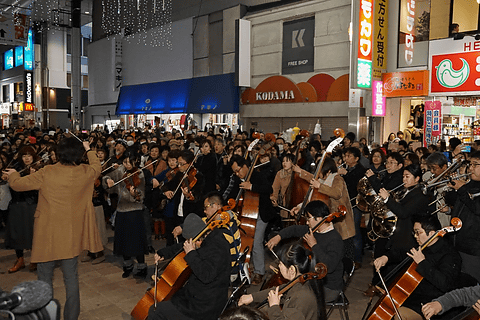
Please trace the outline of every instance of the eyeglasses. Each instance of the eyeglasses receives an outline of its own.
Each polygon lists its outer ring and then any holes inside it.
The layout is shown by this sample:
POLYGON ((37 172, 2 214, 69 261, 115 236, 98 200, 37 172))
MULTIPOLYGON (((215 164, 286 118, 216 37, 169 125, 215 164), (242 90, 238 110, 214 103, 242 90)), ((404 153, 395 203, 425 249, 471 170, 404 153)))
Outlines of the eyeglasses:
POLYGON ((186 162, 178 162, 178 167, 179 167, 183 166, 187 164, 186 162))
POLYGON ((205 210, 214 205, 214 203, 211 203, 206 206, 204 206, 204 210, 205 210))
POLYGON ((480 166, 480 163, 472 162, 471 161, 470 166, 473 168, 477 167, 475 166, 480 166))
POLYGON ((422 230, 414 230, 412 233, 412 234, 415 238, 416 235, 417 237, 421 234, 425 232, 422 230))
POLYGON ((395 161, 387 161, 386 164, 395 165, 397 165, 399 163, 395 161))

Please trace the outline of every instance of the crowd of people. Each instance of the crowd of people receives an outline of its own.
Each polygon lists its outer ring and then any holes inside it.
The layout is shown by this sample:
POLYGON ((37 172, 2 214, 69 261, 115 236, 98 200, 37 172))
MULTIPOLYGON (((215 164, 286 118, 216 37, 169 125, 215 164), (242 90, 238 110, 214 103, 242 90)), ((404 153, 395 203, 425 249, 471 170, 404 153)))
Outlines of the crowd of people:
MULTIPOLYGON (((392 134, 384 144, 368 144, 364 138, 357 140, 353 132, 327 139, 317 134, 299 134, 293 138, 252 131, 248 132, 179 131, 167 132, 159 128, 137 130, 91 131, 64 132, 60 130, 8 129, 1 134, 0 166, 4 172, 0 186, 0 227, 5 229, 5 248, 15 251, 17 259, 8 272, 14 273, 26 267, 24 251, 33 249, 29 269, 34 272, 38 267, 39 278, 51 283, 52 261, 61 260, 67 288, 66 319, 77 319, 79 312, 78 280, 67 277, 76 271, 76 260, 86 263, 102 263, 105 259, 102 247, 107 244, 106 229, 109 225, 114 229, 114 254, 123 257, 123 277, 147 278, 146 254, 155 254, 155 262, 170 258, 182 248, 192 273, 186 285, 167 301, 163 301, 149 312, 149 319, 218 319, 226 302, 229 288, 244 270, 242 256, 244 247, 250 246, 249 278, 252 285, 265 284, 268 273, 265 267, 265 249, 278 253, 280 273, 287 280, 293 280, 311 271, 312 261, 326 265, 328 272, 320 286, 317 279, 296 285, 282 298, 278 288, 240 297, 239 306, 268 299, 260 315, 270 319, 316 319, 324 314, 323 303, 335 301, 343 288, 344 260, 351 260, 356 269, 365 267, 362 263, 366 249, 373 249, 374 263, 371 283, 365 291, 367 296, 382 295, 385 290, 379 278, 393 286, 400 265, 409 259, 417 264, 416 271, 424 278, 398 311, 402 319, 428 319, 435 315, 448 319, 459 310, 451 307, 479 305, 480 257, 480 239, 475 232, 480 222, 480 154, 477 142, 468 153, 459 139, 450 138, 448 150, 443 142, 425 148, 403 140, 402 133, 392 134), (82 211, 81 221, 73 220, 86 226, 82 234, 67 235, 72 222, 52 213, 47 220, 48 211, 59 212, 58 196, 69 212, 82 211), (208 233, 201 231, 224 210, 229 213, 229 222, 208 233), (454 217, 461 218, 462 227, 442 238, 437 237, 437 231, 450 226, 454 217), (49 237, 48 221, 64 231, 61 237, 49 237), (166 248, 154 248, 152 238, 165 238, 166 248), (65 201, 73 196, 85 205, 75 208, 65 201), (287 238, 302 239, 310 249, 288 242, 287 238), (339 210, 343 214, 331 222, 324 219, 339 210), (224 209, 229 198, 237 201, 232 208, 224 209), (51 255, 46 247, 58 247, 51 255), (328 150, 339 141, 338 147, 328 150)), ((229 311, 222 317, 226 319, 237 312, 260 314, 244 306, 237 311, 229 311)))

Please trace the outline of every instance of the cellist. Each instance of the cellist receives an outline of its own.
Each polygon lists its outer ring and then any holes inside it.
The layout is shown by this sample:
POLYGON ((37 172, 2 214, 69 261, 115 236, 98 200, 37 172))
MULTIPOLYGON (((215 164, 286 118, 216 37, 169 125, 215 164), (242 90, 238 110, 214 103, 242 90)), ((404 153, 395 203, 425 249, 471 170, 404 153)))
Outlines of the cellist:
POLYGON ((261 283, 265 274, 265 262, 263 242, 264 240, 264 235, 268 222, 274 218, 276 214, 269 196, 272 192, 272 186, 268 179, 263 171, 258 171, 254 170, 249 181, 243 181, 246 177, 249 171, 250 161, 238 155, 235 155, 231 157, 230 165, 235 175, 242 180, 239 186, 242 189, 249 190, 259 194, 259 198, 258 217, 256 223, 254 240, 252 252, 252 256, 254 267, 254 273, 252 279, 252 284, 257 285, 261 283))
POLYGON ((197 241, 193 243, 192 239, 207 226, 197 214, 189 214, 185 220, 183 231, 183 235, 187 240, 182 244, 177 244, 159 250, 155 257, 155 262, 172 257, 183 247, 186 254, 184 258, 192 272, 185 286, 175 293, 170 300, 158 303, 156 307, 152 305, 149 311, 148 320, 172 319, 181 320, 217 320, 227 301, 230 282, 230 246, 223 234, 221 228, 215 229, 206 235, 202 236, 203 241, 197 241))
MULTIPOLYGON (((462 261, 458 251, 453 248, 445 239, 437 237, 423 250, 413 248, 406 254, 417 263, 416 272, 421 275, 423 279, 398 310, 403 319, 423 320, 421 308, 423 304, 427 303, 443 294, 456 288, 460 274, 462 261)), ((435 216, 428 216, 414 218, 413 234, 420 247, 438 230, 441 229, 441 224, 435 216)), ((380 270, 388 262, 393 260, 402 261, 405 257, 403 251, 397 250, 390 250, 387 254, 378 258, 374 262, 375 269, 380 270)), ((450 319, 450 317, 445 317, 442 319, 450 319)))

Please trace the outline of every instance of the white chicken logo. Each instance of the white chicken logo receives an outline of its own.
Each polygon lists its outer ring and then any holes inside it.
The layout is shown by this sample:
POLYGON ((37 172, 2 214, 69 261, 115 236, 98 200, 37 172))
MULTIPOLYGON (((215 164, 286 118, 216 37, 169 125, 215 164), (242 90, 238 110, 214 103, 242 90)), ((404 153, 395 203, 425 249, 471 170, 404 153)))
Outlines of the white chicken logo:
POLYGON ((452 66, 452 62, 448 59, 444 59, 439 65, 435 67, 437 69, 436 74, 437 79, 439 83, 443 86, 447 88, 455 88, 461 86, 468 78, 470 73, 470 69, 468 64, 466 60, 462 58, 460 58, 463 62, 463 67, 459 70, 454 70, 452 66))

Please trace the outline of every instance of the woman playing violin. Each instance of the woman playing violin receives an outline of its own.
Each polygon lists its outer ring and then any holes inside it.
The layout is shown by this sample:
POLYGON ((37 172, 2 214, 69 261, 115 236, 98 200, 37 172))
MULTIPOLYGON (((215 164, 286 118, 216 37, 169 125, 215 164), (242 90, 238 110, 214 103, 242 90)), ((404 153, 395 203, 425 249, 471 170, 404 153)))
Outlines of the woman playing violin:
MULTIPOLYGON (((374 265, 377 270, 385 266, 387 262, 394 260, 398 262, 404 259, 408 255, 417 265, 415 270, 423 279, 410 295, 399 309, 402 319, 422 320, 421 312, 422 305, 456 288, 459 279, 461 267, 461 258, 458 252, 443 238, 437 237, 422 250, 415 245, 411 247, 407 253, 397 250, 392 250, 385 255, 375 260, 374 265)), ((429 238, 434 235, 436 231, 441 229, 441 225, 435 216, 414 218, 413 233, 418 246, 423 246, 429 238)), ((440 319, 452 319, 451 314, 448 314, 440 319)))
MULTIPOLYGON (((268 306, 266 310, 260 309, 267 314, 269 319, 273 320, 280 319, 297 319, 318 320, 318 307, 316 289, 316 285, 310 285, 312 281, 305 283, 297 283, 284 294, 279 294, 279 286, 272 290, 269 289, 241 296, 238 304, 239 306, 249 304, 253 302, 260 302, 268 298, 268 306)), ((279 255, 280 260, 279 267, 281 274, 286 280, 291 281, 300 276, 310 271, 311 262, 309 257, 309 253, 301 244, 287 244, 282 249, 279 255)))
POLYGON ((168 168, 156 176, 152 178, 152 184, 154 189, 159 188, 160 197, 152 200, 156 201, 153 207, 152 214, 154 221, 154 229, 157 234, 157 224, 161 224, 161 218, 165 224, 165 235, 168 247, 174 243, 174 236, 172 232, 177 224, 175 217, 175 205, 173 201, 169 201, 167 197, 163 193, 170 181, 174 178, 178 171, 178 158, 180 155, 180 151, 174 150, 169 152, 167 158, 168 168))
POLYGON ((110 193, 117 193, 119 199, 117 207, 117 212, 115 220, 114 253, 123 256, 123 272, 122 277, 126 278, 133 272, 134 266, 134 256, 138 262, 135 277, 141 278, 145 278, 147 273, 147 266, 145 262, 145 253, 147 253, 147 247, 145 226, 143 216, 143 203, 145 188, 145 182, 143 172, 138 170, 136 166, 138 160, 136 156, 133 152, 126 152, 123 165, 109 175, 104 176, 102 180, 104 188, 110 193), (131 176, 117 185, 114 183, 128 176, 131 176))
MULTIPOLYGON (((9 209, 9 214, 5 245, 8 248, 15 249, 17 259, 14 266, 7 271, 12 274, 25 267, 24 258, 24 250, 28 250, 32 249, 34 215, 38 200, 38 190, 18 192, 11 189, 12 200, 9 209)), ((23 146, 18 153, 18 162, 15 169, 20 173, 22 177, 35 172, 40 168, 37 163, 40 159, 31 146, 23 146)), ((36 270, 36 264, 30 264, 30 271, 36 270)))
POLYGON ((271 249, 279 243, 283 239, 298 237, 302 237, 311 249, 314 255, 316 263, 324 263, 327 267, 328 273, 324 279, 325 301, 328 302, 335 300, 343 287, 343 268, 342 259, 344 255, 344 248, 342 239, 340 235, 335 229, 332 222, 324 223, 314 233, 312 230, 322 219, 330 214, 328 207, 324 202, 317 200, 309 203, 305 206, 305 210, 307 219, 307 225, 294 225, 281 230, 279 234, 272 238, 266 245, 271 249))

